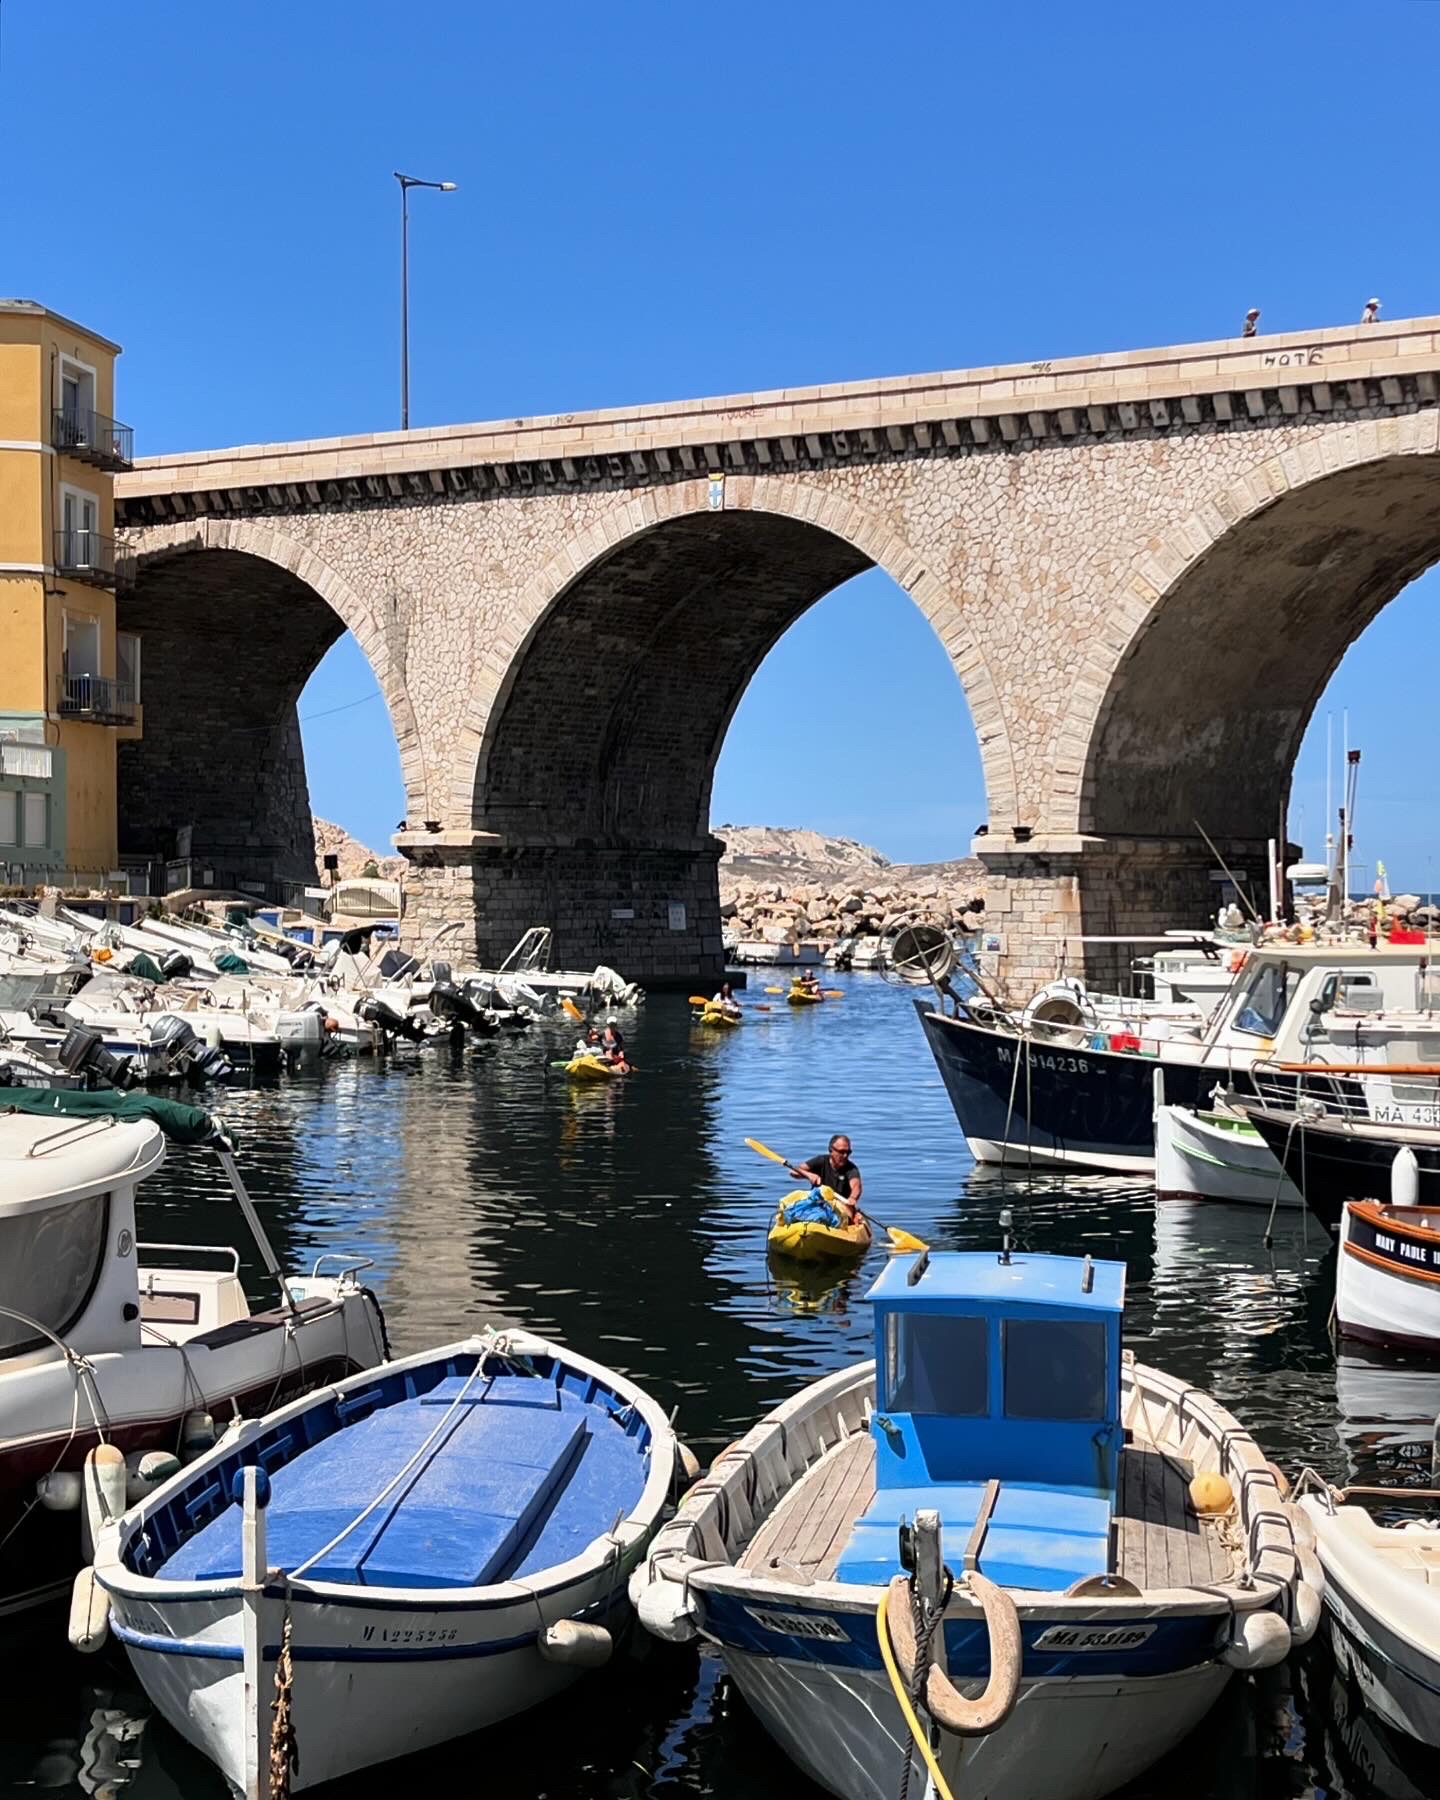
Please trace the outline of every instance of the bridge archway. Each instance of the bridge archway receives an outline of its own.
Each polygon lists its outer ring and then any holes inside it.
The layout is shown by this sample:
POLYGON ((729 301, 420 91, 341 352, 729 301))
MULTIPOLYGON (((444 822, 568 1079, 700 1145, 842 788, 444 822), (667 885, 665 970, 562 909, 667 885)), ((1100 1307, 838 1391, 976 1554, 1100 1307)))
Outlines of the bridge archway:
POLYGON ((143 732, 119 747, 120 854, 127 862, 187 860, 212 872, 216 886, 315 880, 315 862, 308 787, 296 708, 301 691, 325 652, 348 628, 362 649, 386 700, 411 809, 424 809, 425 769, 409 697, 370 608, 343 579, 312 552, 259 521, 236 520, 147 529, 137 551, 134 586, 119 595, 118 627, 141 634, 143 732))
POLYGON ((1280 836, 1297 754, 1310 718, 1345 652, 1384 607, 1440 557, 1440 465, 1435 414, 1381 426, 1347 426, 1327 447, 1333 454, 1271 459, 1137 555, 1116 614, 1125 627, 1093 645, 1064 728, 1070 742, 1084 745, 1084 774, 1071 826, 1089 845, 1084 857, 1103 880, 1081 880, 1081 918, 1088 934, 1202 923, 1214 912, 1213 858, 1195 829, 1198 820, 1264 905, 1268 838, 1280 836))
MULTIPOLYGON (((462 734, 451 785, 450 816, 470 822, 464 850, 474 876, 481 955, 502 952, 525 925, 547 921, 557 928, 557 952, 583 962, 599 954, 650 980, 717 969, 721 958, 716 869, 720 846, 708 833, 714 767, 735 707, 764 656, 798 617, 831 590, 873 565, 888 572, 920 607, 947 650, 978 732, 990 805, 1009 808, 1015 778, 994 684, 958 601, 894 532, 864 512, 801 485, 750 478, 680 483, 627 500, 538 572, 512 612, 513 629, 490 651, 462 734)), ((832 706, 852 712, 863 669, 832 706)))

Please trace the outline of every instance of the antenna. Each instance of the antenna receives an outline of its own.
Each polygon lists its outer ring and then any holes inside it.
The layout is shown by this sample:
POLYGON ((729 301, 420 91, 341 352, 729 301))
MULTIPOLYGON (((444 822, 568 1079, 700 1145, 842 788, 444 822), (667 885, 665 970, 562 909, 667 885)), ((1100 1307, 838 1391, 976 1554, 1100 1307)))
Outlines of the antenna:
POLYGON ((999 1222, 1002 1232, 1002 1248, 999 1258, 1001 1265, 1009 1265, 1011 1261, 1013 1214, 1010 1207, 1002 1208, 999 1217, 999 1222))

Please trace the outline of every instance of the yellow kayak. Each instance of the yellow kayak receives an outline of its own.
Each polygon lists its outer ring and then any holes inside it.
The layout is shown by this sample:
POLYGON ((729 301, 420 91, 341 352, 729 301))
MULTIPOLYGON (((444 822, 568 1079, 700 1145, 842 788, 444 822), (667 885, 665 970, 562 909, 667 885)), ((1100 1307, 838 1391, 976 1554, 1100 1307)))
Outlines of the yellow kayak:
POLYGON ((741 1025, 743 1015, 737 1012, 729 1012, 719 1008, 708 1007, 694 1015, 700 1026, 715 1028, 732 1028, 741 1025))
POLYGON ((786 1196, 781 1202, 767 1239, 768 1250, 773 1254, 796 1262, 817 1263, 859 1259, 869 1249, 872 1239, 870 1224, 862 1213, 850 1226, 837 1227, 814 1221, 789 1222, 784 1212, 787 1204, 804 1196, 806 1191, 800 1190, 786 1196))
POLYGON ((619 1077, 622 1072, 601 1059, 593 1056, 575 1057, 565 1065, 565 1072, 570 1079, 580 1081, 605 1081, 619 1077))

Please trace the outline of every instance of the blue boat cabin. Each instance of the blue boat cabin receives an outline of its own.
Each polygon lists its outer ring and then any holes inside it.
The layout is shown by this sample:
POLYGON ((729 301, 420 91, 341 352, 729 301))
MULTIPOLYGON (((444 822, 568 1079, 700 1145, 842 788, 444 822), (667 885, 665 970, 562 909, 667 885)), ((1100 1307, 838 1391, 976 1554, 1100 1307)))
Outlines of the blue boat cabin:
POLYGON ((870 1427, 875 1443, 875 1494, 840 1555, 836 1578, 853 1583, 886 1583, 896 1572, 899 1525, 925 1507, 941 1513, 946 1561, 952 1569, 975 1568, 1002 1586, 1052 1590, 1107 1571, 1123 1429, 1119 1415, 1125 1264, 1057 1256, 968 1252, 893 1259, 872 1289, 877 1353, 876 1407, 870 1427))

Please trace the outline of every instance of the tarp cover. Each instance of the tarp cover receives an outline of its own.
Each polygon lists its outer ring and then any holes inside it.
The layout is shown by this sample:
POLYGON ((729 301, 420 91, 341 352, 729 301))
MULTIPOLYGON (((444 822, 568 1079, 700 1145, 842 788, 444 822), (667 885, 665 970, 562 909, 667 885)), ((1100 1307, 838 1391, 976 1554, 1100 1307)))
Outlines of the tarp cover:
POLYGON ((203 1109, 147 1093, 108 1090, 94 1092, 41 1089, 0 1089, 0 1112, 7 1110, 35 1114, 52 1114, 76 1117, 112 1117, 129 1122, 148 1120, 159 1126, 169 1140, 180 1145, 201 1145, 215 1141, 219 1129, 217 1120, 203 1109))
POLYGON ((138 952, 125 966, 124 972, 128 975, 157 984, 163 981, 164 977, 158 964, 146 952, 138 952))
POLYGON ((234 975, 244 975, 250 972, 249 964, 235 952, 221 949, 214 957, 215 967, 222 973, 234 975))

